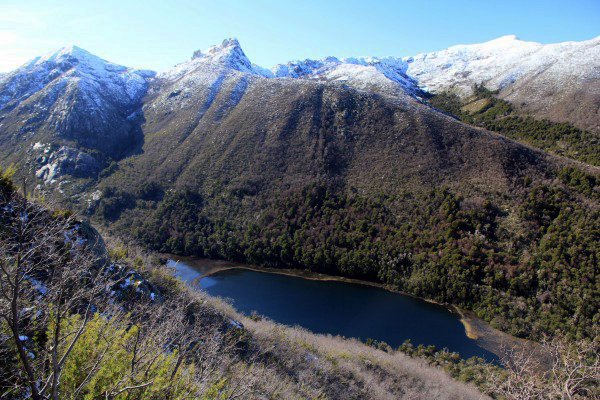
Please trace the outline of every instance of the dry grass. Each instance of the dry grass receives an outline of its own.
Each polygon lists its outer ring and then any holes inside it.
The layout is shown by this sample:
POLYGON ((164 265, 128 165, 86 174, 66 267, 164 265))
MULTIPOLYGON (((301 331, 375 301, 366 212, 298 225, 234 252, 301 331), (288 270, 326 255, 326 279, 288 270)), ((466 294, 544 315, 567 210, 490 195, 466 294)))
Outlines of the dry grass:
POLYGON ((490 100, 488 99, 480 99, 475 101, 474 101, 465 105, 461 107, 461 111, 464 112, 471 113, 475 113, 481 110, 489 104, 490 104, 490 100))
POLYGON ((109 248, 126 248, 127 257, 150 281, 164 290, 182 293, 192 301, 200 303, 227 319, 238 321, 244 326, 241 348, 238 355, 229 358, 228 365, 223 366, 223 374, 230 386, 239 385, 247 390, 238 398, 291 399, 311 398, 316 399, 477 399, 488 398, 472 385, 468 385, 454 380, 443 370, 427 365, 425 360, 414 359, 390 348, 385 351, 368 346, 357 340, 328 335, 314 334, 300 327, 285 326, 263 318, 252 318, 239 313, 227 302, 188 287, 172 277, 167 269, 156 264, 156 256, 133 244, 125 245, 106 234, 106 242, 109 248))
POLYGON ((264 362, 261 367, 272 376, 264 376, 261 383, 269 386, 277 384, 276 398, 283 398, 382 399, 475 399, 488 398, 471 385, 467 385, 453 380, 442 370, 432 367, 421 361, 389 348, 385 351, 368 346, 355 339, 348 339, 337 336, 317 334, 312 333, 300 327, 289 327, 264 319, 257 320, 243 315, 235 311, 232 306, 219 299, 202 294, 203 298, 226 315, 241 322, 251 335, 252 347, 263 355, 264 362))

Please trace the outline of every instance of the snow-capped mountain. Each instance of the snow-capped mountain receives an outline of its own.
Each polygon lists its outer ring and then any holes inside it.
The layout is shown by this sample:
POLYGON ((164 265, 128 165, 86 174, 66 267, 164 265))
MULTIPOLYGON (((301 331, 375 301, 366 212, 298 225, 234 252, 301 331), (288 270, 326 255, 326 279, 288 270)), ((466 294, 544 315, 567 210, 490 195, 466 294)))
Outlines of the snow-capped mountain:
POLYGON ((421 54, 403 59, 408 63, 408 74, 416 79, 422 88, 433 93, 448 90, 452 91, 463 97, 468 96, 475 84, 482 84, 490 90, 499 90, 499 96, 537 116, 557 120, 569 121, 587 129, 600 130, 600 115, 596 112, 600 101, 600 36, 588 41, 545 44, 523 41, 512 35, 479 44, 454 46, 441 51, 421 54))
POLYGON ((261 78, 279 78, 302 79, 323 82, 341 82, 358 89, 394 95, 406 94, 412 96, 421 95, 421 90, 417 86, 417 82, 406 74, 408 64, 399 58, 390 57, 381 59, 373 57, 351 58, 341 59, 330 57, 320 60, 293 61, 267 69, 252 63, 242 49, 237 39, 226 39, 219 45, 200 51, 195 51, 191 59, 157 76, 157 81, 178 82, 174 87, 174 91, 184 93, 199 85, 207 87, 213 86, 213 90, 221 84, 226 75, 238 73, 246 75, 248 79, 261 78))
POLYGON ((101 89, 116 101, 124 105, 139 102, 144 93, 146 86, 145 78, 154 75, 149 71, 135 70, 108 62, 76 46, 69 46, 48 54, 42 57, 38 57, 14 71, 2 77, 0 84, 2 88, 0 99, 0 109, 10 106, 11 102, 19 103, 43 89, 49 84, 56 85, 77 85, 79 90, 90 92, 101 89))
POLYGON ((174 80, 196 70, 217 71, 230 70, 262 76, 270 76, 270 71, 251 63, 236 38, 225 39, 220 45, 215 45, 203 50, 196 50, 193 54, 191 60, 179 64, 158 76, 162 79, 174 80))
POLYGON ((392 57, 381 58, 371 57, 349 58, 339 59, 335 57, 328 57, 320 60, 313 60, 295 61, 277 65, 271 69, 273 76, 278 78, 282 77, 302 79, 310 79, 322 81, 335 81, 344 82, 359 89, 377 91, 392 95, 405 94, 413 96, 420 93, 416 81, 407 75, 408 64, 401 59, 392 57))
POLYGON ((408 65, 407 69, 410 75, 414 77, 425 90, 435 92, 451 88, 456 90, 458 95, 470 95, 474 83, 484 83, 488 89, 495 90, 510 84, 516 79, 528 71, 520 65, 523 59, 538 51, 543 46, 537 43, 520 41, 515 36, 509 35, 482 44, 464 45, 459 45, 437 52, 419 54, 413 57, 404 57, 408 65))
POLYGON ((141 123, 139 111, 148 86, 148 80, 155 75, 150 71, 132 69, 106 61, 76 46, 69 46, 37 58, 0 78, 0 138, 3 144, 3 157, 10 162, 26 160, 39 178, 50 181, 64 174, 85 177, 98 173, 109 159, 117 159, 131 152, 134 147, 142 141, 141 123))
POLYGON ((141 106, 141 100, 147 90, 147 81, 154 73, 142 70, 136 70, 108 62, 76 46, 71 46, 60 49, 45 56, 37 58, 0 78, 0 128, 3 135, 14 139, 26 135, 50 134, 63 138, 73 140, 86 147, 93 148, 106 152, 113 152, 124 144, 131 144, 132 113, 141 106))
MULTIPOLYGON (((0 162, 11 162, 25 156, 34 157, 38 176, 48 181, 61 174, 92 175, 105 167, 106 163, 140 150, 141 146, 156 139, 162 147, 155 150, 160 155, 166 143, 159 137, 168 131, 174 143, 183 143, 192 135, 213 130, 226 119, 253 109, 252 118, 262 114, 261 107, 279 108, 280 103, 310 93, 315 96, 286 106, 291 114, 290 127, 298 122, 291 117, 305 108, 316 108, 320 97, 326 93, 344 104, 343 96, 354 97, 357 88, 363 97, 376 93, 386 95, 406 109, 417 110, 424 90, 435 92, 450 90, 467 97, 474 84, 482 84, 536 116, 569 121, 585 128, 599 129, 600 79, 600 37, 589 41, 547 45, 521 41, 513 36, 506 36, 483 44, 454 46, 443 51, 402 58, 376 58, 372 57, 294 61, 268 69, 252 64, 236 39, 227 39, 219 45, 195 52, 190 59, 162 73, 129 68, 106 61, 78 47, 67 47, 35 59, 12 72, 0 76, 0 139, 5 144, 0 150, 0 162)), ((339 135, 348 135, 352 127, 345 126, 339 135)), ((282 120, 289 117, 283 114, 269 118, 282 120)), ((344 118, 352 118, 352 113, 347 110, 344 118)), ((288 130, 287 125, 276 129, 288 130)))

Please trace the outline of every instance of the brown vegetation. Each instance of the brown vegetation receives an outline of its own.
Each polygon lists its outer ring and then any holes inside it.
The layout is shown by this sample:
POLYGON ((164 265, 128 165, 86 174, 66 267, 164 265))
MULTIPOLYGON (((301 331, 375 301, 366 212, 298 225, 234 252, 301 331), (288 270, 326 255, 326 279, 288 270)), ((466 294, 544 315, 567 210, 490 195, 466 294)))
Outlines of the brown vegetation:
POLYGON ((574 342, 568 341, 560 337, 544 340, 540 349, 535 351, 530 351, 523 349, 505 348, 503 360, 504 370, 490 370, 485 385, 489 391, 509 400, 542 399, 596 399, 600 397, 600 336, 596 335, 594 339, 582 339, 574 342), (539 363, 538 351, 550 358, 550 367, 539 363))
POLYGON ((109 244, 108 255, 90 252, 100 237, 84 236, 78 222, 66 213, 53 213, 14 194, 2 201, 1 273, 2 295, 0 310, 3 320, 0 347, 0 396, 11 398, 55 399, 62 398, 153 399, 213 398, 223 399, 246 398, 445 398, 449 399, 480 398, 480 393, 474 388, 455 382, 443 372, 395 352, 375 349, 354 341, 314 335, 300 329, 283 327, 267 321, 258 321, 239 315, 226 304, 185 288, 149 255, 134 247, 109 244))

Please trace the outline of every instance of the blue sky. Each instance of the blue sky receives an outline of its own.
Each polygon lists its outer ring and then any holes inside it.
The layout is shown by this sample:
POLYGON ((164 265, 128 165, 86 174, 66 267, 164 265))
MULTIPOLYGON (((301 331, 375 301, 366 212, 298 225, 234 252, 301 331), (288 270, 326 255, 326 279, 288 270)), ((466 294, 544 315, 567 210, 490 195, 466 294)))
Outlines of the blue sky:
POLYGON ((442 49, 454 44, 478 43, 508 34, 516 34, 520 39, 545 43, 586 40, 600 35, 600 0, 501 0, 356 1, 320 0, 285 1, 265 0, 167 0, 155 1, 79 0, 75 1, 3 0, 0 6, 0 71, 8 71, 36 56, 66 45, 75 44, 110 61, 129 66, 163 70, 190 57, 193 51, 219 43, 226 37, 237 37, 246 53, 253 62, 266 67, 293 59, 320 58, 330 55, 341 57, 369 55, 376 56, 402 56, 442 49))

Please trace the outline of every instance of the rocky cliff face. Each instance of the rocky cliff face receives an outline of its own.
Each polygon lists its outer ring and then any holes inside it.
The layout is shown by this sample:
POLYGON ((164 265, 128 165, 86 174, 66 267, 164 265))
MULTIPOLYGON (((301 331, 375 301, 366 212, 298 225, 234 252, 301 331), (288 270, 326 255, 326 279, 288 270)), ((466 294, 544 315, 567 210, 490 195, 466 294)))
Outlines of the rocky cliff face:
POLYGON ((46 144, 36 143, 32 149, 38 155, 36 158, 36 177, 48 183, 64 175, 70 175, 77 178, 85 178, 95 176, 100 170, 101 165, 98 160, 86 153, 71 147, 66 146, 62 146, 57 149, 52 144, 46 144))

